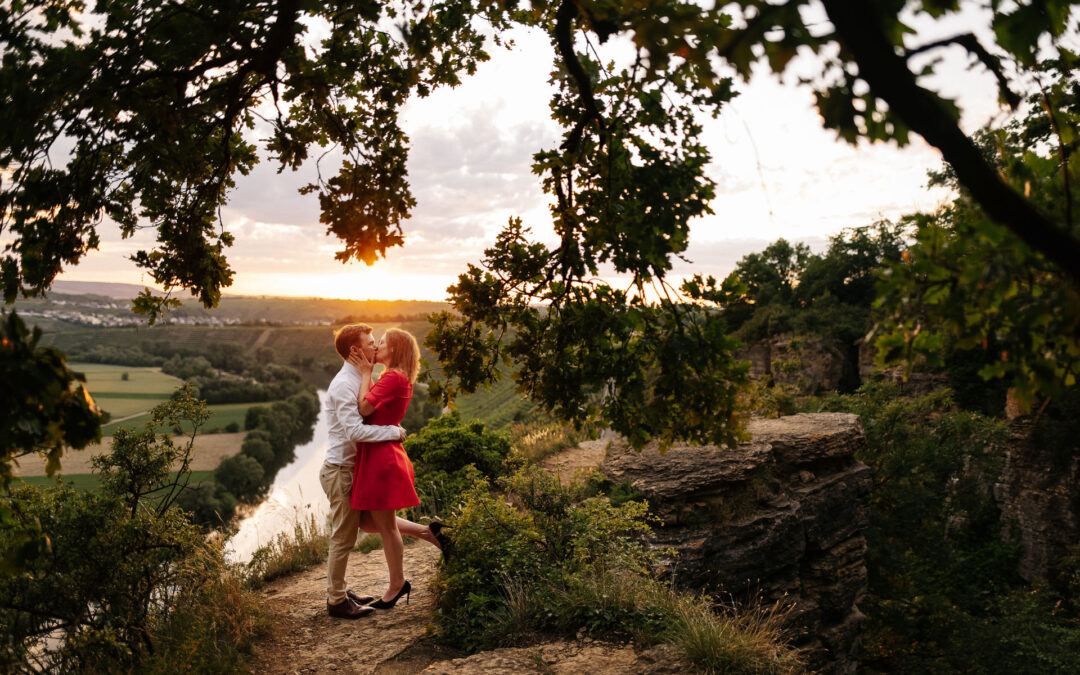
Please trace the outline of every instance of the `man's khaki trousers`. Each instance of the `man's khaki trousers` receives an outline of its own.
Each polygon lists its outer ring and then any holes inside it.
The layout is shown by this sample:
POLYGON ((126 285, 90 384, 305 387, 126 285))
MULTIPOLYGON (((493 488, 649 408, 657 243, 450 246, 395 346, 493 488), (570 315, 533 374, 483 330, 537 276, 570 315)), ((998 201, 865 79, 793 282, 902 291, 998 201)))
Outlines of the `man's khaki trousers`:
POLYGON ((349 556, 357 540, 361 512, 352 509, 350 502, 353 468, 324 463, 320 471, 320 483, 330 502, 332 527, 329 545, 327 580, 328 603, 336 604, 345 599, 347 587, 345 577, 349 556))

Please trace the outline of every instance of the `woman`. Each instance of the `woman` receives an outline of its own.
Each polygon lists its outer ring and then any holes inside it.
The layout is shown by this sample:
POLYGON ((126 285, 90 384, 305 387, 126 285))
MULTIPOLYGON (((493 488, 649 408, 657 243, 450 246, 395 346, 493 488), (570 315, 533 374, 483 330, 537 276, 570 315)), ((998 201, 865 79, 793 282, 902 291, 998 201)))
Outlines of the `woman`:
MULTIPOLYGON (((407 601, 412 586, 404 577, 402 531, 440 546, 436 536, 439 532, 396 517, 396 510, 418 505, 420 501, 415 491, 413 466, 399 441, 358 443, 351 503, 353 508, 364 512, 361 517, 361 528, 366 532, 379 532, 390 576, 389 586, 381 599, 370 605, 378 609, 390 609, 403 594, 407 601)), ((377 348, 374 361, 385 365, 386 369, 378 381, 371 386, 370 364, 367 369, 368 377, 363 377, 358 404, 367 424, 396 425, 401 422, 411 399, 413 386, 419 367, 419 348, 412 335, 400 329, 390 329, 383 336, 377 348)))

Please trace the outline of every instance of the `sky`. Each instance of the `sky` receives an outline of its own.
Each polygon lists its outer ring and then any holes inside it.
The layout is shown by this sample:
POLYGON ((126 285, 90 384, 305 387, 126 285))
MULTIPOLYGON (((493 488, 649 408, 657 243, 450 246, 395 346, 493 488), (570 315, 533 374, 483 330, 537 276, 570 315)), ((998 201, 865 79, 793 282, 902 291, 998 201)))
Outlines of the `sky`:
MULTIPOLYGON (((545 35, 518 30, 513 50, 491 47, 492 58, 461 85, 408 103, 402 124, 411 141, 409 175, 417 205, 404 226, 406 243, 370 267, 360 262, 342 264, 333 258, 340 245, 320 224, 317 197, 296 192, 314 176, 313 167, 278 174, 273 163, 263 163, 238 182, 221 216, 237 242, 225 253, 236 274, 228 294, 348 298, 445 300, 446 290, 469 263, 477 264, 509 217, 520 217, 542 239, 552 236, 547 198, 530 168, 533 152, 559 144, 559 128, 548 118, 549 73, 554 55, 545 35)), ((705 121, 704 139, 714 158, 706 172, 716 183, 715 214, 692 221, 687 260, 676 262, 670 281, 698 273, 724 277, 745 254, 760 250, 779 237, 807 243, 814 251, 824 251, 829 237, 842 230, 921 210, 933 210, 951 197, 941 189, 926 189, 926 173, 941 166, 940 154, 917 137, 906 148, 884 143, 850 146, 822 127, 810 88, 760 72, 747 83, 738 83, 739 96, 726 106, 718 119, 705 121)), ((926 83, 941 93, 958 98, 964 111, 962 126, 969 131, 1001 117, 992 77, 981 68, 966 71, 967 57, 950 49, 939 77, 926 83)), ((152 229, 123 241, 116 226, 105 222, 100 229, 102 245, 59 279, 150 284, 150 278, 126 258, 136 251, 153 245, 152 229)), ((984 19, 972 10, 941 25, 918 24, 914 45, 981 27, 984 19)))

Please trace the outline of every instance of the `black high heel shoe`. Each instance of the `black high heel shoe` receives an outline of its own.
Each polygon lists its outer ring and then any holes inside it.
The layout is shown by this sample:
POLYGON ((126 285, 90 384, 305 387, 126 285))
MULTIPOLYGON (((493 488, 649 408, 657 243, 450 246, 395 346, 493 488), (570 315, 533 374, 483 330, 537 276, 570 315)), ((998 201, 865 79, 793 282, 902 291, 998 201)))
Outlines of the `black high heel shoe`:
POLYGON ((449 527, 438 521, 434 521, 428 524, 429 530, 435 537, 439 544, 444 559, 449 559, 450 555, 450 540, 442 531, 449 527))
POLYGON ((388 601, 385 601, 381 599, 371 602, 369 606, 376 609, 388 609, 393 608, 399 599, 404 595, 406 598, 406 604, 408 604, 411 591, 411 585, 409 581, 405 581, 402 587, 394 598, 388 601))

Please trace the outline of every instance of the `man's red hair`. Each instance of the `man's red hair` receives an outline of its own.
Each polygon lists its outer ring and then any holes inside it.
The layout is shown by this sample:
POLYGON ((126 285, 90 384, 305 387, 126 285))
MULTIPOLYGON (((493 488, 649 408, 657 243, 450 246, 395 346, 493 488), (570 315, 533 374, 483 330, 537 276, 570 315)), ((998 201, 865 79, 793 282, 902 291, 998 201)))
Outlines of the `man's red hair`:
POLYGON ((351 348, 359 345, 360 340, 364 335, 372 333, 373 329, 370 325, 360 323, 345 325, 334 333, 334 343, 337 353, 346 361, 349 357, 351 348))

